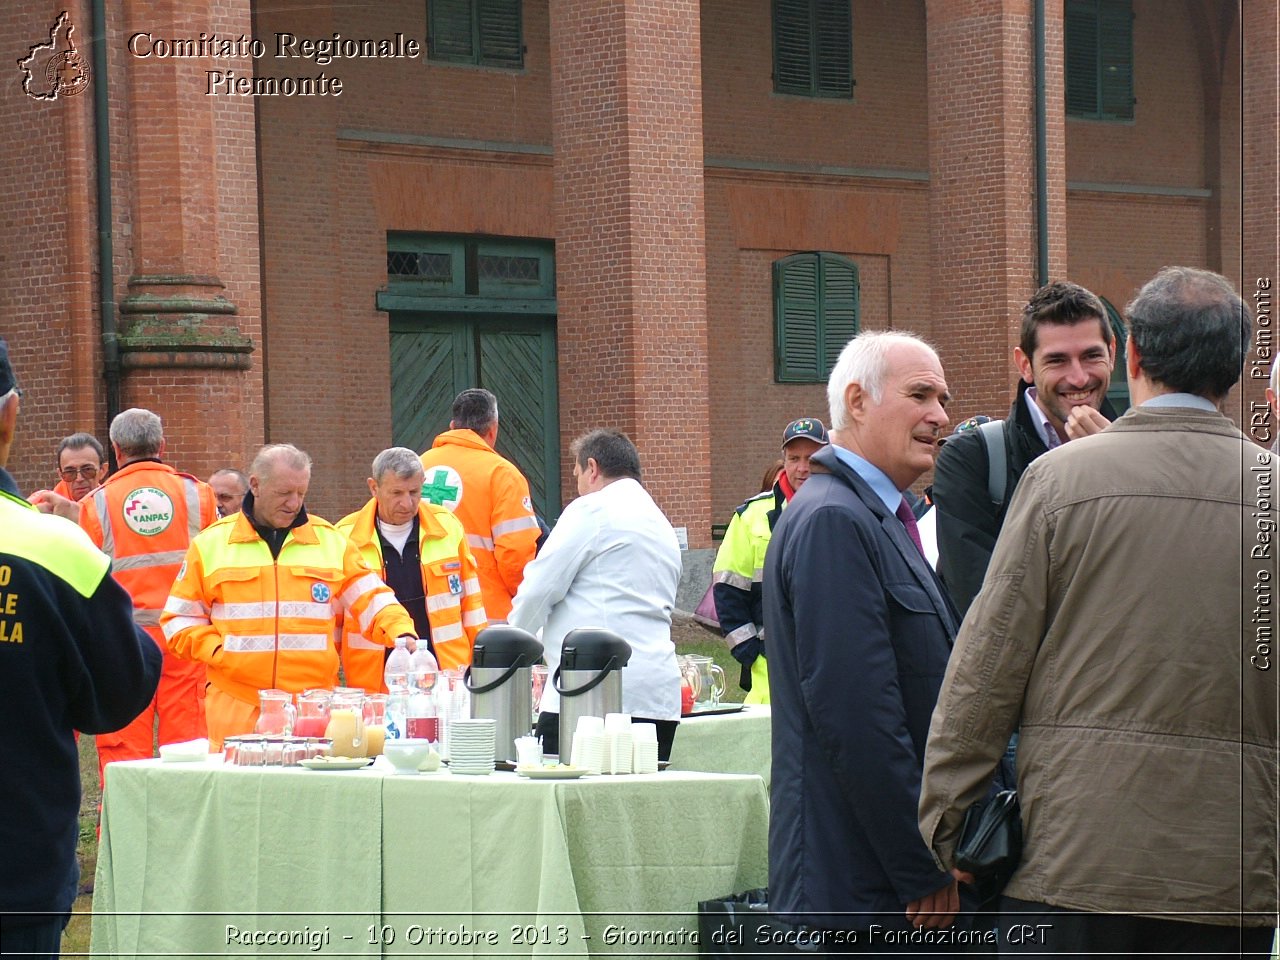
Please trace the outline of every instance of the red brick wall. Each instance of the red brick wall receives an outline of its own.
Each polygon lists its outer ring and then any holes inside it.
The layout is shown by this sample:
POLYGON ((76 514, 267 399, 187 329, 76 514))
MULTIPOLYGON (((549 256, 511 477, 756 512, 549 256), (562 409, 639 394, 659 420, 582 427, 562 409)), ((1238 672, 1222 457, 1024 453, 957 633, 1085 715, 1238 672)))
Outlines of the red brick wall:
POLYGON ((929 0, 927 5, 929 109, 931 307, 945 325, 942 346, 947 379, 959 411, 1005 415, 1014 373, 1010 353, 1016 342, 1019 311, 1036 287, 1034 177, 1033 53, 1031 3, 994 0, 929 0))
MULTIPOLYGON (((110 103, 115 301, 128 295, 127 280, 140 268, 139 242, 168 233, 162 267, 169 272, 203 272, 212 263, 226 286, 223 294, 237 305, 241 332, 259 338, 255 135, 251 102, 207 104, 213 115, 204 149, 168 151, 134 135, 142 126, 176 128, 179 109, 190 111, 191 98, 137 74, 124 46, 128 32, 174 21, 158 4, 108 5, 108 76, 93 76, 89 89, 75 97, 37 103, 23 95, 18 80, 3 85, 5 134, 0 152, 5 200, 0 202, 0 229, 16 241, 0 266, 0 331, 15 342, 15 357, 24 387, 33 387, 24 406, 21 439, 11 463, 25 489, 52 484, 53 450, 61 436, 85 429, 107 440, 107 410, 103 385, 94 173, 93 89, 108 85, 110 103), (196 203, 179 186, 179 171, 204 191, 196 203), (143 126, 136 121, 139 108, 155 120, 143 126)), ((201 475, 230 462, 240 462, 261 437, 262 410, 258 375, 204 370, 160 370, 125 374, 123 404, 149 406, 164 418, 171 462, 201 475)), ((91 56, 89 4, 31 3, 6 5, 3 13, 5 33, 25 46, 45 40, 57 12, 67 8, 78 31, 72 36, 84 57, 91 56)), ((196 29, 248 31, 248 0, 222 0, 211 4, 196 29)))
POLYGON ((711 167, 721 158, 750 159, 770 163, 926 172, 928 165, 924 3, 920 0, 855 0, 852 4, 854 92, 853 100, 828 100, 773 93, 771 5, 767 0, 703 0, 702 25, 705 154, 711 167))
POLYGON ((555 129, 556 220, 562 437, 566 443, 576 434, 595 426, 616 426, 629 432, 641 450, 647 486, 676 526, 687 526, 691 547, 709 545, 710 496, 701 87, 698 5, 694 0, 567 0, 552 7, 553 120, 555 129))
MULTIPOLYGON (((92 107, 89 93, 50 101, 33 100, 23 93, 16 64, 0 88, 0 226, 7 246, 0 260, 0 336, 6 338, 20 386, 26 391, 15 442, 7 465, 25 492, 56 482, 54 451, 58 439, 77 428, 100 432, 91 412, 96 384, 83 360, 92 350, 95 325, 92 301, 81 298, 71 310, 77 286, 84 287, 93 261, 85 236, 75 237, 84 215, 92 228, 92 207, 74 208, 72 198, 87 196, 86 176, 93 176, 82 146, 90 138, 92 107)), ((77 5, 43 3, 6 4, 0 10, 0 28, 16 61, 32 45, 48 41, 50 28, 61 11, 68 9, 77 31, 72 37, 84 55, 88 55, 88 14, 77 5)))

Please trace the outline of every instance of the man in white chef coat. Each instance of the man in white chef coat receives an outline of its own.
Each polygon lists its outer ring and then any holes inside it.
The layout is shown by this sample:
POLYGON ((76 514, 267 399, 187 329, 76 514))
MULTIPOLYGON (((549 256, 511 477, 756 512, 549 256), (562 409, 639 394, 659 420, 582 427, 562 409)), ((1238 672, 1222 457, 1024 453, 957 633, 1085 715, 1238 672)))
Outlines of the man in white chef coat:
MULTIPOLYGON (((657 724, 660 760, 668 760, 680 714, 680 680, 670 628, 681 567, 680 549, 674 529, 640 482, 639 453, 626 435, 616 430, 596 429, 575 440, 571 447, 579 495, 565 509, 538 556, 526 566, 508 622, 533 633, 542 627, 545 655, 552 675, 558 666, 564 634, 578 627, 603 627, 623 637, 632 647, 631 659, 622 671, 623 709, 635 721, 657 724)), ((559 699, 550 682, 544 690, 537 730, 546 753, 558 753, 559 699)))

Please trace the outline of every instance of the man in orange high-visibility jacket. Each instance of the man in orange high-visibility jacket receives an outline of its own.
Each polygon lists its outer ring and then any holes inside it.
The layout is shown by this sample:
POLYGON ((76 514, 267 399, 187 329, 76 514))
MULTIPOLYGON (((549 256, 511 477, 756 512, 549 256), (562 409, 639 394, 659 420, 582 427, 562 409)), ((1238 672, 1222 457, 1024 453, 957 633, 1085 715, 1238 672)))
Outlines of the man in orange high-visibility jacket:
POLYGON ((420 458, 425 471, 423 498, 450 510, 461 522, 476 561, 486 612, 491 620, 506 620, 526 565, 534 557, 540 530, 532 505, 529 484, 516 466, 494 451, 498 430, 497 398, 486 389, 475 388, 462 391, 453 402, 450 430, 437 436, 431 449, 423 453, 420 458))
POLYGON ((205 682, 204 665, 182 660, 169 654, 158 623, 174 578, 193 537, 216 519, 216 503, 210 486, 162 462, 165 446, 161 417, 148 410, 135 408, 121 412, 111 423, 109 435, 120 469, 80 503, 79 523, 93 542, 112 559, 112 574, 134 599, 134 619, 165 652, 160 683, 151 705, 123 729, 96 737, 100 777, 107 762, 152 757, 157 716, 160 745, 205 737, 203 701, 205 682))
POLYGON ((52 491, 75 502, 80 500, 105 480, 109 469, 105 464, 105 451, 96 437, 89 433, 79 432, 61 439, 57 449, 58 471, 60 479, 52 491))
POLYGON ((219 520, 192 541, 162 614, 161 625, 171 652, 208 665, 206 717, 211 750, 220 750, 227 736, 252 732, 258 717, 259 691, 279 688, 290 693, 336 685, 339 660, 334 636, 338 617, 355 619, 363 633, 390 647, 397 636, 407 636, 412 650, 416 636, 411 618, 345 535, 325 520, 308 515, 303 504, 312 473, 310 457, 289 443, 264 446, 250 467, 249 490, 240 513, 219 520))
MULTIPOLYGON (((374 459, 368 485, 373 497, 364 507, 338 521, 337 528, 348 535, 368 564, 380 575, 413 618, 420 642, 426 639, 442 670, 469 665, 476 634, 488 624, 475 563, 459 520, 443 508, 424 501, 421 496, 424 474, 417 454, 403 446, 384 450, 374 459)), ((386 648, 365 638, 354 618, 345 619, 342 640, 342 663, 347 684, 370 691, 385 690, 383 677, 386 648)))

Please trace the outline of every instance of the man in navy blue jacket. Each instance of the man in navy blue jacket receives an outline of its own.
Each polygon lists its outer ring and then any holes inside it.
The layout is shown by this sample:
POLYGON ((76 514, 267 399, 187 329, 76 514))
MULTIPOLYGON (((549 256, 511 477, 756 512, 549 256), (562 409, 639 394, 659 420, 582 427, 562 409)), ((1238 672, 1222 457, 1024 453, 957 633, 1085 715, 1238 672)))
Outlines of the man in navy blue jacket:
POLYGON ((920 949, 921 933, 907 939, 914 929, 950 925, 959 905, 956 881, 937 864, 918 830, 917 811, 926 735, 959 620, 919 547, 915 523, 903 492, 934 464, 949 395, 938 355, 918 338, 900 333, 867 333, 847 344, 828 381, 832 444, 811 458, 811 475, 777 525, 766 561, 764 593, 772 694, 772 795, 769 849, 771 909, 804 926, 837 933, 823 936, 835 950, 920 949))
POLYGON ((0 739, 0 851, 0 952, 55 958, 78 884, 76 853, 80 799, 79 761, 72 729, 94 734, 117 729, 134 719, 151 700, 158 682, 162 660, 159 648, 133 621, 132 599, 110 575, 110 563, 78 526, 59 517, 43 515, 22 498, 5 466, 15 431, 21 393, 16 385, 5 341, 0 340, 0 722, 8 733, 0 739))

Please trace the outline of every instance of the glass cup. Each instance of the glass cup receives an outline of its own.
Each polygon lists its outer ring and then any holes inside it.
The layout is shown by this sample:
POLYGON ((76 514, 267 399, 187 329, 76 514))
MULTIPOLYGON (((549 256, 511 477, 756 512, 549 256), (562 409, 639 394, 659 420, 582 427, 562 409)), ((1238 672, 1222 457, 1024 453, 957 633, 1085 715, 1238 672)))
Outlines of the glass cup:
POLYGON ((536 724, 540 711, 540 706, 548 675, 548 666, 544 664, 536 664, 531 667, 532 697, 532 720, 536 724))
POLYGON ((266 749, 265 738, 258 736, 247 736, 241 739, 236 754, 236 766, 262 767, 265 763, 266 749))
POLYGON ((293 766, 308 756, 308 748, 306 738, 290 737, 284 743, 282 749, 281 766, 293 766))
POLYGON ((372 693, 365 696, 363 706, 363 718, 366 756, 374 757, 383 753, 385 742, 387 705, 389 698, 388 694, 372 693))

